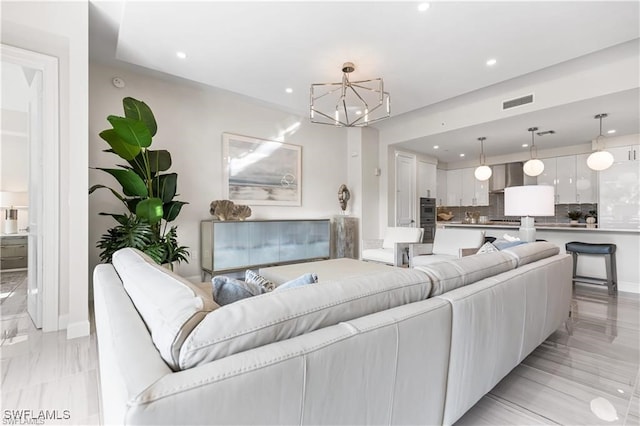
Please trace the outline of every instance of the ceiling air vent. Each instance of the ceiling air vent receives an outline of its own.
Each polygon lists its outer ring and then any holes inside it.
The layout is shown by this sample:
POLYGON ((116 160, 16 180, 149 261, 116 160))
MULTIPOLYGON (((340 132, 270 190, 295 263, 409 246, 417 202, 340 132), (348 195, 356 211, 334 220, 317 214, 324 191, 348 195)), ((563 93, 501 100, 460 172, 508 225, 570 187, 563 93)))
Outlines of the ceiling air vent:
POLYGON ((514 99, 503 101, 502 108, 503 106, 503 110, 505 110, 516 107, 528 104, 533 103, 533 94, 532 94, 514 99))

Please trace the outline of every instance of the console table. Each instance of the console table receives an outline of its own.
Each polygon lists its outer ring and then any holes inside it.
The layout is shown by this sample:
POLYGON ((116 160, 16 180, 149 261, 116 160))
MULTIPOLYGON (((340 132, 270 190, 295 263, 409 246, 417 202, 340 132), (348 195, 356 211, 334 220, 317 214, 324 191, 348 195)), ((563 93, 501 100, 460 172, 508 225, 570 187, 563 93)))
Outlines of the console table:
POLYGON ((0 270, 21 269, 27 268, 28 255, 27 244, 27 235, 2 235, 0 238, 0 270))
POLYGON ((277 220, 231 221, 205 220, 201 221, 200 230, 201 264, 203 279, 208 275, 254 269, 263 267, 330 258, 330 222, 327 218, 319 220, 277 220))

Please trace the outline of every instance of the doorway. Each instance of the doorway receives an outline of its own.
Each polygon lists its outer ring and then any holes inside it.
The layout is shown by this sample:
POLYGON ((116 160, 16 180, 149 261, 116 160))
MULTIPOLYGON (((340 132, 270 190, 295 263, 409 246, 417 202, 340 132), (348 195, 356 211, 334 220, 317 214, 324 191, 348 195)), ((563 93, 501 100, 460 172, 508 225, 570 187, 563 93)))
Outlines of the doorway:
POLYGON ((3 309, 3 339, 20 333, 30 326, 48 331, 58 330, 58 160, 58 63, 57 58, 6 45, 1 45, 2 83, 2 144, 0 148, 0 160, 2 164, 0 187, 3 196, 9 201, 2 201, 2 252, 10 257, 7 262, 3 261, 0 277, 3 286, 2 305, 12 309, 3 309), (5 323, 5 314, 12 315, 5 323))
POLYGON ((415 175, 416 159, 413 155, 401 153, 396 153, 395 158, 396 180, 395 178, 396 210, 396 215, 395 226, 404 227, 412 227, 416 226, 415 215, 415 203, 416 199, 415 180, 415 175))

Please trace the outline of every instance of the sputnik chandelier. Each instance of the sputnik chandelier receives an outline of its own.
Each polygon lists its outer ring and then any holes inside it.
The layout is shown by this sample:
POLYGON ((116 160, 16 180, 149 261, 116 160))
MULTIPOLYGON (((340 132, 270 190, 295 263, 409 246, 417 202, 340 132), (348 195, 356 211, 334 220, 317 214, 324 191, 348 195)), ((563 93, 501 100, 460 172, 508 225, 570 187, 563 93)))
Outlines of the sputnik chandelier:
POLYGON ((390 113, 390 100, 389 93, 385 92, 382 78, 357 81, 350 81, 349 76, 355 69, 355 65, 350 62, 345 62, 342 67, 342 83, 320 83, 311 85, 310 94, 310 119, 313 123, 333 125, 340 127, 362 127, 389 117, 390 113))

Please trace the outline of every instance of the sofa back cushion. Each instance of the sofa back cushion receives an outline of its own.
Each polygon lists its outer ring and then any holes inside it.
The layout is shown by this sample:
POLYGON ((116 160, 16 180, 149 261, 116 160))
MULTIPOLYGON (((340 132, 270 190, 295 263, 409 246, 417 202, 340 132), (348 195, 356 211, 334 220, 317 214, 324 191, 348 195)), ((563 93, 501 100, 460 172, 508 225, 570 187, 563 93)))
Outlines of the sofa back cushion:
POLYGON ((180 352, 180 368, 185 369, 274 342, 285 340, 318 329, 363 316, 427 298, 431 289, 431 282, 425 274, 416 270, 389 267, 389 271, 330 282, 325 282, 268 293, 241 300, 213 311, 196 327, 186 340, 180 352))
POLYGON ((135 249, 125 248, 114 253, 112 262, 121 280, 126 291, 146 325, 153 341, 161 356, 172 369, 177 370, 180 350, 186 338, 201 320, 210 312, 218 308, 211 296, 205 293, 198 287, 165 268, 157 264, 145 254, 135 249))
POLYGON ((503 252, 513 256, 517 263, 516 267, 518 267, 546 258, 559 254, 559 247, 551 243, 550 242, 539 242, 534 242, 523 244, 508 248, 503 250, 503 252))
POLYGON ((458 257, 460 248, 480 248, 484 242, 484 231, 472 229, 437 229, 435 234, 432 253, 437 254, 443 254, 452 255, 458 257))
POLYGON ((389 249, 395 249, 395 243, 417 243, 421 241, 423 232, 422 228, 400 227, 387 227, 385 233, 382 248, 389 249))
POLYGON ((514 256, 501 252, 490 253, 467 256, 460 259, 449 260, 422 266, 415 266, 415 269, 425 272, 432 281, 432 288, 430 296, 437 296, 452 290, 513 269, 517 266, 514 256))

